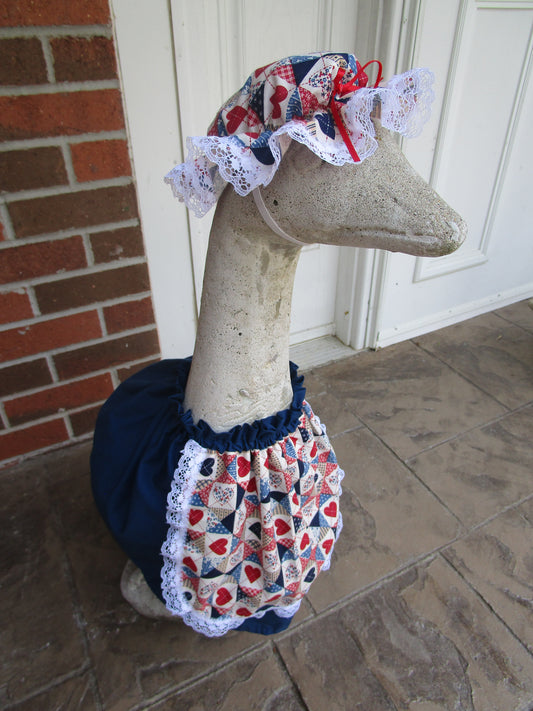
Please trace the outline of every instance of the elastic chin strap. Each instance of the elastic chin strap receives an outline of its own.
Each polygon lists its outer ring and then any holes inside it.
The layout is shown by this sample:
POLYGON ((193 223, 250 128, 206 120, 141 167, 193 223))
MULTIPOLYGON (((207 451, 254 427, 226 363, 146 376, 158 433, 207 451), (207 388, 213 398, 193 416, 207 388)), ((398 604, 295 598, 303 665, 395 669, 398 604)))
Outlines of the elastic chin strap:
POLYGON ((253 190, 252 192, 257 208, 265 222, 274 233, 286 240, 298 246, 306 246, 308 243, 300 241, 284 232, 274 219, 265 204, 260 191, 259 187, 253 190))

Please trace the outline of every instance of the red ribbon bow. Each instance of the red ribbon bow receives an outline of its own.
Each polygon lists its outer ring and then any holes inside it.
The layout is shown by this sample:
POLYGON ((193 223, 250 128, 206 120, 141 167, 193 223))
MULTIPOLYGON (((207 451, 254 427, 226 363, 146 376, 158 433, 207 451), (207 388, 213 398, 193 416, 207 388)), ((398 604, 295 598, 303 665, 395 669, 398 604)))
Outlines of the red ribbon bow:
POLYGON ((344 104, 343 97, 347 94, 353 93, 359 89, 367 86, 368 82, 368 77, 364 70, 371 64, 375 62, 379 67, 378 76, 374 85, 374 88, 378 86, 382 79, 382 63, 378 60, 372 60, 362 66, 357 62, 357 72, 351 80, 343 83, 343 79, 346 73, 346 69, 340 67, 334 79, 332 91, 329 104, 334 121, 352 158, 357 163, 361 161, 356 151, 349 134, 343 122, 340 110, 344 104))

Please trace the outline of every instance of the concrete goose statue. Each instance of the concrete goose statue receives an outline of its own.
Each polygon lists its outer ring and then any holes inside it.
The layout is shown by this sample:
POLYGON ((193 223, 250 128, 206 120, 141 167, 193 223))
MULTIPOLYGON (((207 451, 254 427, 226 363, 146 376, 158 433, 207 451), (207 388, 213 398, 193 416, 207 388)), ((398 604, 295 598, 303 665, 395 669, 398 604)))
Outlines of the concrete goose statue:
POLYGON ((148 367, 121 384, 102 409, 96 427, 92 459, 93 490, 100 513, 129 558, 120 583, 124 596, 142 615, 180 619, 200 633, 215 637, 236 629, 269 634, 286 629, 317 574, 327 569, 342 525, 340 501, 342 473, 322 423, 306 401, 302 378, 289 360, 289 321, 294 276, 301 247, 313 242, 397 251, 426 257, 452 253, 463 241, 467 231, 463 220, 412 169, 394 141, 392 131, 414 136, 427 118, 432 97, 430 72, 420 68, 395 77, 382 86, 369 87, 365 69, 352 54, 316 53, 282 60, 257 70, 218 113, 207 135, 188 139, 189 159, 166 176, 176 195, 200 216, 216 204, 206 263, 197 338, 192 359, 168 359, 148 367))

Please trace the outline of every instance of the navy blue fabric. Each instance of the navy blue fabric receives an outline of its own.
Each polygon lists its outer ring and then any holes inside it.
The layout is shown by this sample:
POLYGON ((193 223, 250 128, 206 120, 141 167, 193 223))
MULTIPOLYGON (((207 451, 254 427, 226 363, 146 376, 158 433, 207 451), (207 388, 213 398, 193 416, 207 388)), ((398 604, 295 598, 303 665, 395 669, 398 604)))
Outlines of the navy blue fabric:
MULTIPOLYGON (((294 399, 289 408, 252 424, 239 425, 224 433, 215 433, 204 420, 194 424, 190 411, 183 411, 183 397, 191 362, 189 358, 163 360, 140 371, 121 384, 102 407, 97 420, 91 456, 91 472, 93 493, 98 510, 118 543, 141 571, 154 594, 163 601, 161 590, 162 546, 167 537, 166 507, 173 476, 182 451, 188 439, 193 439, 204 447, 222 452, 243 451, 268 448, 297 428, 305 395, 302 376, 298 376, 296 365, 290 364, 294 399)), ((246 619, 239 629, 265 634, 271 634, 285 629, 291 621, 268 611, 262 619, 246 619)))

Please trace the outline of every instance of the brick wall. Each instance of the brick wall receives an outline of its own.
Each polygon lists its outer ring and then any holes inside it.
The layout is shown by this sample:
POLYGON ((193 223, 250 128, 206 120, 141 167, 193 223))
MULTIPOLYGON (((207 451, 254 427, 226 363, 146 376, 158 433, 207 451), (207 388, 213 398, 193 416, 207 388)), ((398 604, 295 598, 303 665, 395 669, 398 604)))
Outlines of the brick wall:
POLYGON ((157 357, 159 349, 152 308, 149 282, 129 157, 107 0, 9 0, 0 7, 0 398, 0 462, 7 463, 23 456, 90 437, 98 408, 117 384, 136 369, 157 357))

